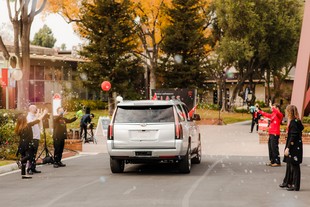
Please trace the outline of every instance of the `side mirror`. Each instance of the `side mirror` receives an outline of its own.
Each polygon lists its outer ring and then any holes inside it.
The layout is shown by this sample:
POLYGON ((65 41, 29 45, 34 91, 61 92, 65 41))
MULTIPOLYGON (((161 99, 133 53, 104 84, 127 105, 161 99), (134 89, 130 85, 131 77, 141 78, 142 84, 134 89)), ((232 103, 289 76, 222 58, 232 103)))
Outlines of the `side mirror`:
POLYGON ((194 114, 192 118, 192 120, 200 121, 201 119, 199 114, 194 114))

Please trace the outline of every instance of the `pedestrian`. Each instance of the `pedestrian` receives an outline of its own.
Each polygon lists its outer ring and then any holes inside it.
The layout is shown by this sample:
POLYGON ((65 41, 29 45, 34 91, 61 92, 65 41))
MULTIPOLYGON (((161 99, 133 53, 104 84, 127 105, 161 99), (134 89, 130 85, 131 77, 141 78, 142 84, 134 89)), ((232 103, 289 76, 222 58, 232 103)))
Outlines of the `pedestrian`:
POLYGON ((87 128, 89 127, 91 131, 91 135, 93 138, 93 124, 91 122, 94 117, 94 114, 86 114, 81 118, 80 125, 80 136, 82 140, 82 134, 84 137, 84 142, 87 143, 90 141, 87 138, 87 128), (84 135, 83 133, 84 131, 84 135))
MULTIPOLYGON (((32 161, 30 163, 29 161, 29 166, 27 170, 27 174, 31 175, 34 173, 41 173, 41 171, 37 170, 36 167, 36 156, 38 149, 40 138, 40 127, 38 122, 37 124, 36 124, 32 126, 33 137, 32 141, 33 151, 32 161)), ((34 105, 30 105, 28 109, 27 120, 28 123, 31 122, 35 121, 39 112, 36 106, 34 105)))
POLYGON ((279 147, 280 129, 280 125, 282 121, 283 115, 280 111, 280 105, 275 103, 271 105, 271 102, 270 105, 272 112, 271 114, 261 111, 263 110, 258 110, 258 111, 261 115, 270 119, 269 130, 269 137, 268 144, 269 158, 270 162, 266 164, 269 166, 276 167, 281 166, 280 156, 279 151, 279 147))
POLYGON ((32 140, 33 140, 33 134, 32 127, 36 124, 41 123, 40 122, 47 112, 47 110, 44 110, 42 114, 38 114, 37 118, 34 121, 27 123, 27 118, 25 114, 22 114, 18 116, 16 125, 15 129, 15 133, 19 136, 20 140, 19 141, 18 151, 21 155, 21 171, 22 179, 25 179, 32 178, 31 176, 27 176, 26 173, 26 169, 27 161, 31 162, 33 160, 32 156, 35 154, 33 152, 34 148, 32 140))
POLYGON ((67 137, 67 129, 66 124, 74 122, 77 118, 77 117, 70 119, 65 118, 64 116, 66 113, 66 112, 62 107, 58 107, 57 110, 57 116, 54 117, 53 125, 54 127, 53 135, 54 149, 54 168, 63 167, 67 166, 61 162, 63 150, 64 148, 65 140, 67 137))
POLYGON ((288 191, 300 191, 300 178, 301 176, 300 165, 302 162, 303 154, 302 131, 304 128, 300 119, 298 111, 296 106, 292 105, 288 105, 285 112, 288 119, 287 137, 284 154, 284 160, 287 164, 285 176, 281 185, 279 186, 282 188, 286 187, 288 191))
POLYGON ((256 123, 256 131, 258 131, 258 122, 260 119, 262 115, 258 112, 261 110, 258 104, 256 104, 254 110, 250 110, 251 115, 252 113, 252 118, 251 129, 250 133, 252 133, 255 125, 256 123))

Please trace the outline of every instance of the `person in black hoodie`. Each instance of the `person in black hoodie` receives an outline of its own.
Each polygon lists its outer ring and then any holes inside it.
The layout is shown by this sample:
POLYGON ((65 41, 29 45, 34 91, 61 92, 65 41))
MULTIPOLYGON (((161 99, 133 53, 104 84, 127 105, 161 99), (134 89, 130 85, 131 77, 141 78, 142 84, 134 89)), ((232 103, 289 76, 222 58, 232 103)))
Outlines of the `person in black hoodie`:
POLYGON ((64 116, 66 113, 62 107, 60 107, 57 109, 57 113, 58 115, 54 117, 53 125, 54 127, 53 133, 54 151, 54 168, 63 167, 67 166, 61 162, 63 150, 64 148, 65 140, 67 137, 67 131, 66 124, 74 122, 77 118, 77 117, 70 119, 65 118, 64 116))
POLYGON ((91 124, 92 119, 94 118, 94 114, 86 114, 81 118, 80 125, 80 137, 82 140, 82 135, 84 135, 84 142, 87 143, 90 141, 87 138, 87 127, 89 127, 91 131, 91 135, 93 138, 93 124, 91 124))
POLYGON ((27 123, 27 116, 24 114, 19 115, 17 119, 16 127, 15 128, 15 132, 20 138, 18 149, 18 151, 21 155, 21 171, 22 179, 27 179, 32 178, 31 176, 27 176, 26 173, 26 166, 28 160, 30 162, 36 159, 33 159, 34 153, 33 155, 34 150, 33 141, 32 143, 33 137, 33 133, 32 128, 35 124, 39 124, 43 117, 47 114, 47 110, 44 110, 42 114, 37 114, 37 119, 31 122, 27 123))
POLYGON ((302 162, 303 154, 302 131, 304 128, 299 117, 299 114, 296 106, 292 105, 288 105, 286 108, 286 113, 288 120, 287 137, 284 154, 284 160, 287 164, 285 176, 283 183, 279 185, 282 188, 286 187, 288 191, 300 191, 300 178, 301 176, 300 165, 302 162))

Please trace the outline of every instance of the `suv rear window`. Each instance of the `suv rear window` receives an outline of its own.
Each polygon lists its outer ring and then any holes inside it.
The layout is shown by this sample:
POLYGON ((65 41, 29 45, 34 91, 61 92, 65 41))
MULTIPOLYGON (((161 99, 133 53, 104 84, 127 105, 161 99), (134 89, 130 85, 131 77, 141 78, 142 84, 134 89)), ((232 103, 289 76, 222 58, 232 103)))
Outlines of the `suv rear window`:
POLYGON ((174 122, 174 113, 172 104, 167 106, 121 106, 117 109, 115 117, 115 123, 144 123, 163 122, 174 122))

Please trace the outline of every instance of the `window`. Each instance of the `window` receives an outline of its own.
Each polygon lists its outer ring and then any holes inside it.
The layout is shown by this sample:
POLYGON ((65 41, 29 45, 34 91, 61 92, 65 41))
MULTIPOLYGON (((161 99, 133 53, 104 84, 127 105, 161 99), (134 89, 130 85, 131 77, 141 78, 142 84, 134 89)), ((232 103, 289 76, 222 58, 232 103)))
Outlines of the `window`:
POLYGON ((174 107, 170 105, 168 106, 138 106, 140 107, 124 106, 118 107, 115 118, 115 123, 144 123, 165 122, 174 122, 173 108, 174 107))
POLYGON ((44 67, 42 66, 31 66, 30 69, 29 91, 29 98, 30 102, 44 102, 44 77, 44 67))
POLYGON ((44 102, 44 82, 42 81, 36 81, 30 80, 29 87, 29 98, 31 102, 44 102))

